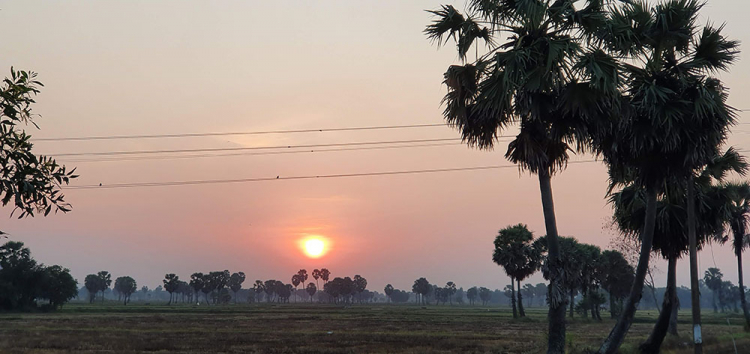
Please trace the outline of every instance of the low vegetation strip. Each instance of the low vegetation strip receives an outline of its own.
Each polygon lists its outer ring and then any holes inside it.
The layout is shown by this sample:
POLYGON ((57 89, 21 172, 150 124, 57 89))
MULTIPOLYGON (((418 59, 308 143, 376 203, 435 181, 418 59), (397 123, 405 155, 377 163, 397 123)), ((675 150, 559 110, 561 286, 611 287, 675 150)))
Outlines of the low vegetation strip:
MULTIPOLYGON (((114 353, 158 352, 195 353, 540 353, 546 351, 546 308, 527 308, 527 318, 513 320, 511 308, 505 307, 456 306, 370 305, 337 306, 324 304, 306 305, 251 304, 210 306, 176 305, 169 306, 132 304, 124 306, 109 302, 99 305, 73 303, 54 313, 0 314, 0 352, 26 353, 114 353)), ((725 315, 705 316, 705 350, 712 353, 734 353, 732 338, 737 342, 739 352, 750 352, 750 335, 743 332, 742 317, 732 314, 729 327, 725 315)), ((569 353, 584 353, 595 348, 607 334, 613 320, 598 321, 575 318, 569 322, 567 341, 569 353)), ((641 311, 621 351, 629 354, 646 338, 657 317, 656 311, 641 311)), ((683 311, 680 315, 680 336, 665 343, 663 348, 666 353, 689 353, 689 312, 683 311)))

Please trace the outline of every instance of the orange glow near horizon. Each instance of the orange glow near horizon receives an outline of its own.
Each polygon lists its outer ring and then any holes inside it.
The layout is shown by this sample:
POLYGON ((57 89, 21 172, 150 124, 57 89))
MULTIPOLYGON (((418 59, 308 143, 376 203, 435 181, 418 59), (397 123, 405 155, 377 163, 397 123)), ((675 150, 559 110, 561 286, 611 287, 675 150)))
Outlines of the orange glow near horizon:
POLYGON ((322 236, 314 235, 303 238, 300 242, 300 246, 304 254, 310 258, 319 258, 323 256, 327 253, 329 249, 328 240, 322 236))

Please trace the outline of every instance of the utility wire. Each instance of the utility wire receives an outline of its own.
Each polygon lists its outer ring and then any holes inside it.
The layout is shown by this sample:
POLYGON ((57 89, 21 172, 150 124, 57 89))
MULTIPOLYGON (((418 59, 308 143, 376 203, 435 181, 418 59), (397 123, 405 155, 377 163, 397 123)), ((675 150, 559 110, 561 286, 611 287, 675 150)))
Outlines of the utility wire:
POLYGON ((434 139, 417 139, 403 140, 381 141, 359 142, 334 143, 322 144, 294 145, 263 146, 249 147, 215 148, 181 149, 149 150, 137 150, 119 151, 97 152, 61 153, 50 154, 56 157, 67 156, 106 156, 129 155, 175 153, 206 152, 235 151, 257 150, 280 149, 305 148, 348 146, 379 145, 390 144, 424 143, 431 142, 446 142, 450 141, 457 142, 462 140, 459 138, 438 138, 434 139))
POLYGON ((154 160, 188 159, 197 158, 208 158, 234 156, 251 156, 270 155, 289 154, 312 153, 372 150, 379 150, 426 147, 453 146, 464 146, 460 143, 455 143, 447 142, 445 143, 417 144, 409 145, 381 146, 345 148, 306 150, 280 151, 260 152, 255 153, 249 152, 210 154, 179 155, 157 156, 131 156, 107 158, 79 159, 64 160, 67 163, 114 162, 125 161, 154 160))
POLYGON ((337 128, 311 129, 285 130, 254 131, 236 132, 189 133, 163 134, 127 135, 111 135, 93 136, 71 137, 41 138, 35 138, 34 141, 77 141, 100 140, 115 140, 138 139, 176 138, 220 136, 254 135, 275 134, 302 133, 325 132, 352 131, 371 130, 402 129, 447 126, 445 123, 434 123, 430 124, 421 124, 401 125, 379 126, 349 127, 337 128))
MULTIPOLYGON (((351 127, 333 128, 311 129, 281 130, 257 131, 231 132, 190 133, 158 134, 115 135, 85 136, 39 138, 35 138, 34 141, 79 141, 102 140, 117 140, 140 139, 175 138, 205 137, 214 136, 228 136, 251 135, 302 133, 326 132, 349 131, 372 130, 402 129, 450 126, 444 123, 426 123, 424 124, 394 125, 384 126, 373 126, 351 127)), ((750 112, 750 109, 738 109, 737 112, 750 112)), ((742 125, 750 123, 737 123, 742 125)))
MULTIPOLYGON (((397 175, 434 173, 464 171, 473 171, 512 168, 518 168, 518 165, 490 165, 484 166, 449 168, 429 169, 396 171, 374 172, 339 174, 291 176, 285 177, 279 176, 275 177, 253 178, 231 179, 198 180, 180 181, 154 182, 123 183, 73 186, 64 187, 64 189, 105 189, 126 188, 149 187, 178 186, 215 184, 244 183, 283 180, 299 180, 356 177, 397 175)), ((595 162, 597 160, 583 160, 579 161, 572 161, 568 164, 577 164, 595 162)))

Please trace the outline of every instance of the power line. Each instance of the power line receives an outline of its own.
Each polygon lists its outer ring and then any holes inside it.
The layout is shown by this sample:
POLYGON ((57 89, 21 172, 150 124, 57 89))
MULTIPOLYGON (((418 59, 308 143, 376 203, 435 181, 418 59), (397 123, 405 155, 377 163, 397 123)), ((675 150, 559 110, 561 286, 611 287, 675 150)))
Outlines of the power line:
POLYGON ((187 149, 144 150, 120 151, 98 152, 62 153, 50 154, 56 157, 67 156, 105 156, 150 154, 173 153, 208 152, 233 151, 258 150, 281 149, 326 147, 347 146, 377 145, 392 144, 420 143, 433 142, 461 141, 460 138, 438 138, 434 139, 416 139, 388 141, 354 142, 319 144, 297 145, 262 146, 254 147, 211 148, 187 149))
POLYGON ((350 148, 323 149, 313 150, 277 151, 253 153, 242 152, 238 153, 208 154, 182 155, 154 156, 139 156, 93 159, 75 159, 65 160, 66 163, 110 162, 128 161, 151 160, 191 159, 194 158, 208 158, 234 156, 250 156, 273 155, 286 154, 317 153, 328 152, 351 151, 374 150, 380 150, 410 148, 428 147, 451 146, 464 146, 460 143, 435 143, 433 144, 417 144, 409 145, 381 146, 350 148))
POLYGON ((354 131, 369 130, 403 129, 448 126, 443 123, 433 123, 431 124, 421 124, 401 125, 379 126, 351 127, 335 128, 313 129, 283 130, 256 131, 234 132, 191 133, 161 134, 125 135, 111 135, 93 136, 71 137, 41 138, 33 139, 36 141, 76 141, 99 140, 114 140, 137 139, 174 138, 204 137, 215 136, 261 135, 270 134, 304 133, 323 132, 354 131))
MULTIPOLYGON (((283 177, 279 176, 275 177, 254 178, 232 179, 196 180, 188 181, 148 182, 130 183, 119 183, 104 185, 90 185, 72 186, 64 187, 64 189, 106 189, 127 188, 150 187, 178 186, 216 184, 243 183, 283 180, 298 180, 317 179, 379 176, 434 173, 464 171, 473 171, 512 168, 518 168, 518 165, 490 165, 484 166, 449 168, 429 169, 396 171, 374 172, 339 174, 295 176, 283 177)), ((596 160, 569 161, 569 164, 575 164, 596 162, 596 160)))

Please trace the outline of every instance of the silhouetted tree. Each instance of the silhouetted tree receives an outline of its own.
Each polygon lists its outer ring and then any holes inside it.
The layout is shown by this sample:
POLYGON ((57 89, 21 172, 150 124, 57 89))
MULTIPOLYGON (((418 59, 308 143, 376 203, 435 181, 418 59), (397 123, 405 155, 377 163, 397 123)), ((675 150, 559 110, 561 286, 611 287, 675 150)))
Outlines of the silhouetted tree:
MULTIPOLYGON (((298 274, 294 274, 291 280, 292 282, 293 287, 294 285, 295 291, 301 282, 298 274)), ((295 296, 295 300, 296 302, 296 298, 295 296)))
POLYGON ((311 304, 312 302, 314 294, 317 292, 317 286, 313 283, 309 283, 306 288, 306 291, 310 297, 311 304))
POLYGON ((238 291, 240 291, 243 282, 245 281, 246 277, 244 273, 245 272, 237 272, 239 273, 234 273, 230 276, 229 283, 229 287, 232 291, 234 294, 234 298, 236 304, 236 300, 238 291))
MULTIPOLYGON (((509 145, 506 157, 522 169, 538 175, 546 230, 550 238, 551 290, 548 353, 563 353, 565 344, 565 293, 554 293, 562 286, 556 283, 564 275, 558 274, 555 262, 558 258, 557 230, 550 177, 566 167, 570 149, 585 150, 587 141, 585 123, 590 118, 589 111, 599 113, 600 107, 592 96, 596 91, 580 81, 589 79, 586 74, 605 72, 611 59, 600 51, 588 51, 589 38, 605 21, 603 1, 590 1, 580 10, 576 10, 572 1, 502 1, 470 0, 463 15, 451 5, 443 5, 442 9, 430 12, 437 17, 425 30, 428 37, 440 45, 451 38, 455 40, 462 65, 451 65, 444 75, 448 92, 443 100, 445 104, 444 116, 448 123, 457 127, 468 144, 481 149, 492 149, 499 134, 510 125, 518 123, 521 131, 509 145), (475 61, 467 63, 467 54, 473 44, 476 50, 475 61), (488 52, 480 57, 478 51, 480 38, 487 46, 488 52), (590 65, 598 70, 586 70, 590 65)), ((598 85, 606 85, 609 81, 595 80, 598 85)))
MULTIPOLYGON (((256 280, 256 281, 253 286, 253 290, 256 296, 261 296, 261 294, 265 293, 265 286, 264 282, 260 280, 256 280)), ((260 299, 258 299, 258 302, 260 302, 260 299)))
POLYGON ((629 292, 634 278, 634 271, 631 265, 625 259, 621 253, 617 251, 607 250, 601 254, 601 269, 603 270, 601 278, 601 285, 604 290, 608 292, 610 301, 610 308, 611 318, 615 318, 621 309, 622 302, 629 292))
MULTIPOLYGON (((507 227, 499 231, 497 236, 494 241, 493 261, 497 264, 503 267, 507 275, 511 278, 512 304, 514 318, 517 318, 519 314, 516 309, 515 284, 516 281, 520 287, 520 280, 529 276, 539 269, 541 262, 541 252, 532 246, 533 240, 533 235, 524 224, 515 225, 507 227)), ((518 298, 521 317, 525 316, 520 298, 518 298)))
POLYGON ((482 287, 480 288, 479 289, 479 297, 482 302, 483 307, 484 306, 490 301, 492 297, 492 293, 488 288, 482 287))
POLYGON ((123 305, 126 305, 130 300, 130 296, 137 290, 137 286, 136 282, 132 277, 128 276, 124 276, 122 277, 118 277, 115 281, 114 289, 123 296, 123 305))
POLYGON ((443 289, 443 290, 449 301, 452 306, 452 304, 453 297, 456 293, 457 289, 455 283, 451 281, 448 281, 443 289))
POLYGON ((478 296, 478 289, 475 285, 474 287, 469 288, 466 293, 467 299, 469 300, 470 304, 470 305, 474 305, 474 303, 478 296))
MULTIPOLYGON (((220 293, 227 285, 229 281, 231 276, 229 270, 220 271, 210 272, 209 274, 212 279, 213 284, 216 290, 220 293)), ((218 297, 215 299, 218 300, 218 297)))
POLYGON ((416 294, 418 299, 423 305, 427 305, 426 297, 430 292, 432 288, 431 284, 424 277, 416 279, 412 287, 412 291, 416 294))
POLYGON ((308 274, 306 270, 304 269, 300 269, 297 274, 299 282, 301 283, 303 288, 306 288, 306 282, 308 278, 308 274))
MULTIPOLYGON (((732 183, 725 186, 730 193, 729 201, 727 202, 730 216, 728 224, 731 235, 731 241, 733 250, 737 259, 739 284, 738 291, 739 298, 745 319, 746 323, 746 327, 750 327, 750 313, 747 303, 744 288, 742 252, 748 245, 749 241, 748 234, 748 222, 750 219, 750 184, 746 183, 732 183)), ((743 158, 741 162, 745 162, 743 158)))
POLYGON ((392 298, 391 297, 393 293, 394 289, 392 285, 391 284, 387 284, 384 289, 384 292, 388 298, 388 302, 392 302, 392 298))
POLYGON ((712 292, 712 301, 714 309, 714 312, 718 312, 717 300, 722 296, 721 291, 722 293, 723 274, 719 269, 714 267, 710 267, 705 271, 704 276, 704 281, 706 285, 712 292))
POLYGON ((101 271, 97 273, 97 277, 99 278, 99 290, 102 294, 102 303, 104 300, 104 293, 110 286, 112 282, 111 278, 111 274, 107 271, 101 271))
POLYGON ((100 278, 95 274, 90 274, 85 277, 84 285, 87 290, 89 294, 89 298, 90 304, 94 302, 96 294, 99 292, 100 286, 100 278))
POLYGON ((276 294, 276 289, 278 281, 274 280, 267 280, 264 282, 263 291, 265 292, 266 298, 266 302, 271 302, 273 299, 274 294, 276 294))
POLYGON ((361 295, 365 290, 367 286, 367 280, 359 275, 355 275, 353 281, 353 292, 357 293, 359 297, 359 301, 361 304, 362 300, 361 295))
POLYGON ((314 278, 316 282, 316 286, 319 290, 320 286, 319 288, 318 278, 319 280, 321 277, 321 271, 318 269, 314 269, 312 273, 312 277, 314 278))
POLYGON ((56 309, 77 295, 78 291, 76 282, 65 268, 55 265, 47 267, 38 264, 31 256, 30 250, 21 242, 9 241, 0 247, 0 310, 32 309, 37 307, 40 298, 49 300, 49 308, 56 309))
POLYGON ((173 273, 170 273, 165 275, 165 279, 163 281, 165 291, 167 291, 170 295, 170 299, 168 305, 172 305, 171 304, 173 300, 173 293, 178 289, 179 283, 179 277, 173 273))
POLYGON ((211 301, 207 295, 211 294, 217 289, 216 278, 210 274, 210 272, 203 275, 203 287, 201 290, 204 294, 205 299, 208 305, 212 302, 211 301))
MULTIPOLYGON (((193 290, 194 291, 196 300, 198 300, 198 294, 203 288, 205 284, 205 278, 204 274, 200 272, 196 272, 191 275, 191 279, 189 283, 189 285, 193 290)), ((205 300, 208 302, 208 299, 205 300)))
MULTIPOLYGON (((43 273, 42 279, 39 285, 39 297, 43 299, 47 299, 52 309, 58 309, 73 298, 76 297, 78 292, 76 280, 70 275, 69 270, 58 265, 39 268, 43 273)), ((3 279, 2 275, 0 275, 0 279, 3 279)), ((3 263, 0 260, 0 265, 3 263)), ((1 284, 0 288, 3 288, 1 284)))
MULTIPOLYGON (((738 42, 727 39, 721 33, 722 27, 716 28, 709 24, 700 30, 696 21, 703 3, 699 1, 669 0, 652 6, 644 2, 620 2, 610 14, 607 22, 600 30, 600 39, 617 58, 611 71, 609 80, 624 83, 612 112, 598 121, 602 126, 591 136, 594 148, 608 166, 611 186, 615 188, 631 181, 646 192, 646 209, 639 262, 631 290, 618 321, 599 349, 598 353, 616 353, 632 323, 641 293, 652 249, 653 231, 656 224, 656 211, 657 199, 671 180, 679 180, 686 184, 687 222, 693 294, 694 327, 700 329, 698 293, 696 222, 695 173, 700 170, 716 155, 727 136, 729 127, 734 121, 734 111, 726 104, 727 92, 719 80, 710 76, 729 67, 738 55, 738 42)), ((696 343, 696 351, 701 351, 701 343, 696 343)))

